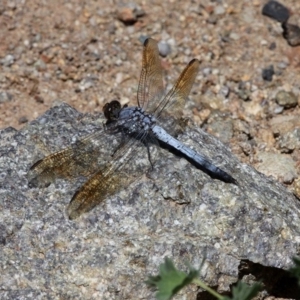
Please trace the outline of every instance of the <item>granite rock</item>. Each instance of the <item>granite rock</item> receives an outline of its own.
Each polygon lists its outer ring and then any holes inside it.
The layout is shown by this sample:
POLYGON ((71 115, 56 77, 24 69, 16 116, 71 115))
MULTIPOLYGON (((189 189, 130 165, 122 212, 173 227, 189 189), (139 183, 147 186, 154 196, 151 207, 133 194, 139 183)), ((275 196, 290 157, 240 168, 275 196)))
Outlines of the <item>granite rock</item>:
MULTIPOLYGON (((213 179, 184 160, 163 149, 158 148, 154 168, 145 168, 145 175, 116 195, 108 197, 106 201, 78 219, 71 221, 66 217, 65 208, 82 180, 71 181, 59 180, 47 187, 30 189, 26 177, 29 168, 38 159, 44 155, 64 147, 79 137, 98 129, 103 120, 103 116, 82 115, 65 103, 51 109, 19 131, 10 127, 0 131, 0 275, 1 299, 150 299, 154 299, 154 293, 143 283, 149 274, 157 274, 159 266, 167 255, 183 270, 187 261, 196 268, 206 258, 200 275, 209 286, 217 286, 220 291, 228 291, 231 284, 238 280, 240 265, 246 261, 265 267, 288 269, 292 263, 292 257, 299 253, 300 235, 300 203, 283 185, 268 178, 251 167, 239 162, 221 142, 193 125, 177 138, 209 158, 217 165, 237 179, 238 185, 229 184, 213 179)), ((175 299, 194 299, 199 292, 194 285, 182 290, 175 299)), ((109 157, 114 138, 103 138, 103 156, 109 157)))

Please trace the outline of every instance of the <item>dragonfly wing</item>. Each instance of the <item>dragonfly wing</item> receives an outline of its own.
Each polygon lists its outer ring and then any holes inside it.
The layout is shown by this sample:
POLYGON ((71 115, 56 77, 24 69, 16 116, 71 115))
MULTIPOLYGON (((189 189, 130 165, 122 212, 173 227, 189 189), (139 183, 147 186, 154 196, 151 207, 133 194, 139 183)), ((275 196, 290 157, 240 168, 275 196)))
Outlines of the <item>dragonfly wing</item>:
MULTIPOLYGON (((200 63, 198 59, 193 59, 185 68, 181 74, 173 87, 163 99, 160 103, 158 107, 155 109, 154 114, 158 119, 168 120, 173 120, 173 122, 178 122, 182 116, 183 111, 185 104, 190 92, 193 85, 198 72, 200 63)), ((170 124, 169 127, 173 127, 170 124)))
POLYGON ((159 53, 157 43, 154 39, 148 38, 144 43, 142 63, 142 68, 138 87, 137 98, 138 105, 144 109, 150 111, 157 106, 160 100, 163 95, 164 90, 163 85, 163 75, 161 63, 159 57, 159 53))
POLYGON ((67 208, 67 213, 70 219, 72 220, 78 217, 82 214, 89 211, 97 205, 101 203, 107 197, 116 193, 126 186, 130 184, 134 179, 126 174, 122 174, 119 172, 111 173, 106 170, 102 170, 94 174, 74 195, 72 199, 67 208))
POLYGON ((104 154, 106 154, 106 158, 109 151, 107 148, 102 146, 105 145, 104 140, 107 142, 108 136, 105 131, 102 129, 79 140, 70 146, 62 150, 49 155, 38 161, 33 165, 31 167, 27 175, 28 180, 30 187, 40 187, 47 186, 53 182, 57 178, 73 178, 81 176, 88 176, 96 171, 101 165, 105 163, 104 154))
POLYGON ((145 166, 135 162, 140 161, 143 155, 144 157, 146 152, 140 151, 141 145, 144 149, 143 143, 137 143, 147 137, 141 134, 135 138, 128 139, 123 147, 117 150, 112 159, 105 167, 98 171, 88 179, 85 183, 74 195, 67 209, 67 213, 70 219, 74 219, 80 216, 81 214, 89 211, 108 197, 118 192, 127 186, 139 176, 145 172, 145 166), (134 165, 129 163, 133 157, 135 157, 135 161, 134 165))

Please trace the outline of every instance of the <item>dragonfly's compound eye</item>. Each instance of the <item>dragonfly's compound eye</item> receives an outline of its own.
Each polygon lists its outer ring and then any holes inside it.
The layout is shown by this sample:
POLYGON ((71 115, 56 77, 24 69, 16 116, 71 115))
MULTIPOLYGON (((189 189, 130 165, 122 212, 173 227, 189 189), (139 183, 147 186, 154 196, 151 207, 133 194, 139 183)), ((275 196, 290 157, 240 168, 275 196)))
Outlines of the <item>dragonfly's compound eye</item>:
POLYGON ((105 116, 108 121, 112 121, 118 119, 120 110, 121 110, 121 105, 119 101, 115 100, 114 100, 110 102, 105 104, 103 108, 103 111, 105 116))

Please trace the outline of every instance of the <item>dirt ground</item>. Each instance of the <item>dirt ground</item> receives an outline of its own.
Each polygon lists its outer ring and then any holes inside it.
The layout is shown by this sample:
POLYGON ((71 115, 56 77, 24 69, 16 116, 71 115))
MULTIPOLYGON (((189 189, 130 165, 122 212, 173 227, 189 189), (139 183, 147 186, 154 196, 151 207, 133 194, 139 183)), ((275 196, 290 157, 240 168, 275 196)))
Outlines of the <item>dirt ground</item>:
MULTIPOLYGON (((262 172, 288 185, 299 197, 300 191, 300 156, 299 79, 300 47, 291 47, 283 37, 280 23, 261 14, 264 1, 257 0, 249 1, 230 0, 226 1, 174 1, 138 1, 125 4, 113 0, 84 1, 74 0, 64 1, 16 0, 0 1, 0 128, 11 126, 19 129, 57 103, 66 102, 81 112, 95 113, 101 111, 104 103, 115 98, 120 99, 123 104, 128 103, 135 104, 138 79, 141 66, 142 40, 148 36, 160 41, 165 48, 166 56, 162 61, 166 76, 166 83, 169 87, 187 63, 195 57, 201 60, 201 68, 186 108, 185 113, 206 130, 219 138, 232 149, 239 159, 254 166, 262 172), (263 69, 275 71, 271 81, 264 80, 262 75, 263 69), (292 104, 287 103, 290 96, 292 104)), ((283 3, 294 16, 300 11, 300 2, 290 0, 283 3)))

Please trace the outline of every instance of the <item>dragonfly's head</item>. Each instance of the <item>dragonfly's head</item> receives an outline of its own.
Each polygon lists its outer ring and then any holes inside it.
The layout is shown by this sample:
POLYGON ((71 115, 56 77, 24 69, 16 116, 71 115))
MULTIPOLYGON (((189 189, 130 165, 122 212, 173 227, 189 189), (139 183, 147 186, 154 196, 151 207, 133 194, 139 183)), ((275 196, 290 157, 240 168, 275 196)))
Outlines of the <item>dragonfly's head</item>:
POLYGON ((121 105, 119 101, 115 100, 113 100, 110 102, 105 104, 103 108, 103 111, 106 118, 108 122, 116 121, 119 117, 119 113, 121 109, 121 105))

